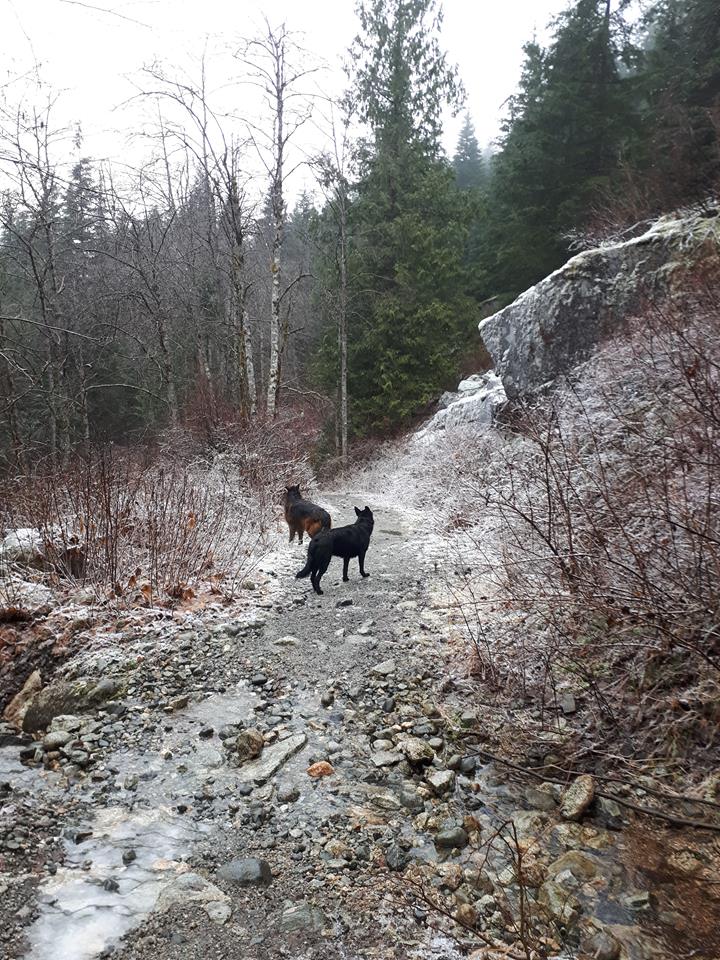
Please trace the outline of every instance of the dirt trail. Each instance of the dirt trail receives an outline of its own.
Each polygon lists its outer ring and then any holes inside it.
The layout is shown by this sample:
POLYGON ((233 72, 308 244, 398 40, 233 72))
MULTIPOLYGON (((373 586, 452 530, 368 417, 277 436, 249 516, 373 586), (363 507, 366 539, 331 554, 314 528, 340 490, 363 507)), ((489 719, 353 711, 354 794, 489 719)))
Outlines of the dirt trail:
MULTIPOLYGON (((179 621, 159 619, 137 635, 130 629, 63 670, 71 675, 124 679, 121 705, 96 714, 75 732, 91 757, 86 767, 61 763, 53 771, 20 763, 22 744, 9 742, 0 749, 0 782, 3 792, 3 956, 36 960, 85 960, 112 955, 123 960, 163 960, 275 958, 456 957, 457 945, 434 928, 446 922, 419 895, 416 883, 480 934, 463 936, 478 947, 483 938, 518 941, 512 906, 518 897, 510 862, 487 855, 482 845, 499 813, 514 816, 529 860, 545 865, 565 855, 536 935, 551 945, 553 934, 584 919, 583 937, 600 932, 628 958, 663 957, 666 946, 642 920, 649 907, 642 869, 625 854, 633 846, 607 813, 588 825, 559 822, 556 796, 529 792, 462 753, 456 730, 483 720, 468 712, 474 706, 446 593, 419 517, 408 507, 387 508, 379 494, 350 490, 321 497, 336 525, 352 521, 354 504, 375 509, 376 522, 363 581, 352 560, 349 584, 341 583, 341 561, 333 561, 320 598, 293 575, 303 562, 306 549, 280 542, 247 585, 244 605, 204 608, 179 621), (249 728, 260 730, 266 743, 259 762, 281 759, 274 773, 239 764, 234 747, 249 728), (320 761, 327 776, 312 777, 307 770, 320 761)), ((570 935, 568 957, 583 956, 579 932, 570 935)))

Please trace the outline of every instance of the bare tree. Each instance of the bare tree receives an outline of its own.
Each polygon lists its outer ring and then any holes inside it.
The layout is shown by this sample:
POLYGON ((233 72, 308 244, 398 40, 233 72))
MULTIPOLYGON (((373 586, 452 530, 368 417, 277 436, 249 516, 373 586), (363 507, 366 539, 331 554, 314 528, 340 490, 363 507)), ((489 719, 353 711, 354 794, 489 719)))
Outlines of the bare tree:
POLYGON ((300 62, 302 53, 284 23, 274 29, 266 19, 264 35, 246 44, 236 55, 248 73, 247 80, 260 90, 272 118, 272 128, 270 132, 258 126, 250 126, 250 137, 269 177, 269 198, 272 221, 272 235, 270 257, 271 295, 269 334, 269 364, 266 394, 266 413, 272 419, 276 414, 280 390, 282 359, 289 331, 289 312, 282 318, 282 302, 294 281, 283 288, 283 250, 287 215, 285 193, 287 179, 299 165, 288 166, 288 147, 294 135, 311 116, 311 97, 299 86, 302 80, 315 72, 316 67, 305 68, 294 65, 300 62))

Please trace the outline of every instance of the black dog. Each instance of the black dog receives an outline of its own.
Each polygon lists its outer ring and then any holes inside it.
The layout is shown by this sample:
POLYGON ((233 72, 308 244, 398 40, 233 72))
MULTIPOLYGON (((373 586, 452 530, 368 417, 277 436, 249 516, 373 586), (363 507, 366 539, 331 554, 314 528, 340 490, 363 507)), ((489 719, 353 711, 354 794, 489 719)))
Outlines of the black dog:
POLYGON ((373 512, 366 506, 362 511, 355 507, 357 518, 354 524, 332 529, 323 529, 314 536, 309 544, 307 561, 304 567, 295 575, 298 579, 310 575, 313 588, 318 595, 323 593, 320 587, 320 579, 328 569, 332 556, 343 557, 343 581, 348 582, 348 567, 350 558, 358 556, 360 573, 363 578, 370 575, 364 570, 364 561, 374 524, 373 512))

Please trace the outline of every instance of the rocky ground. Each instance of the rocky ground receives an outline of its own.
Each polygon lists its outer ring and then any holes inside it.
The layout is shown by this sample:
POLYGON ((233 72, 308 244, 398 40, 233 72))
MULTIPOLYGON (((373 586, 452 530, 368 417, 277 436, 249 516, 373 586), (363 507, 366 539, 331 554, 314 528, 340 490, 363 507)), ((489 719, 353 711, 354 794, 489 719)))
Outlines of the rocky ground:
POLYGON ((54 665, 43 662, 42 690, 34 693, 22 734, 9 722, 0 731, 0 956, 51 960, 111 957, 126 960, 306 957, 343 958, 560 957, 597 958, 718 957, 720 833, 661 830, 655 822, 634 820, 626 809, 596 796, 590 777, 564 785, 520 778, 479 759, 491 716, 468 672, 468 653, 446 586, 436 571, 437 552, 411 510, 384 505, 381 494, 349 492, 323 497, 337 524, 350 521, 355 503, 377 510, 365 581, 351 563, 351 582, 341 583, 339 560, 330 568, 322 598, 293 577, 305 550, 284 543, 260 565, 236 602, 195 604, 192 609, 142 612, 94 632, 91 613, 54 665))

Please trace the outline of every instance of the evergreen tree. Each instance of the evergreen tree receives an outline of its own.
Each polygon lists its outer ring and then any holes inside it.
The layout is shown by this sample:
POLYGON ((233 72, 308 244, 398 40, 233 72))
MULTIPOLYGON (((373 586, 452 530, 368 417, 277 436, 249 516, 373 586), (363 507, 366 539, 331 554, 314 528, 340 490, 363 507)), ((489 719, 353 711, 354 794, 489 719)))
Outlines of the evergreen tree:
POLYGON ((349 219, 350 247, 348 263, 353 309, 349 331, 348 358, 351 417, 356 432, 391 427, 406 420, 436 396, 455 377, 459 354, 474 323, 472 304, 465 295, 463 258, 470 217, 470 206, 455 186, 452 170, 440 154, 441 111, 445 103, 458 105, 461 91, 454 71, 449 68, 436 40, 441 16, 433 0, 366 0, 358 8, 362 31, 355 43, 353 82, 359 116, 369 127, 370 135, 361 147, 359 161, 360 177, 349 219))
POLYGON ((453 160, 453 164, 457 185, 462 190, 478 188, 483 184, 485 177, 484 163, 470 115, 466 112, 453 160))
POLYGON ((486 245, 491 258, 488 268, 500 291, 517 292, 558 267, 568 255, 566 233, 586 219, 598 194, 612 183, 622 152, 635 136, 634 82, 627 70, 634 56, 622 12, 626 3, 613 10, 610 0, 580 0, 556 20, 553 42, 546 51, 534 42, 527 45, 519 93, 511 99, 502 142, 502 150, 494 163, 493 224, 486 245))

